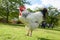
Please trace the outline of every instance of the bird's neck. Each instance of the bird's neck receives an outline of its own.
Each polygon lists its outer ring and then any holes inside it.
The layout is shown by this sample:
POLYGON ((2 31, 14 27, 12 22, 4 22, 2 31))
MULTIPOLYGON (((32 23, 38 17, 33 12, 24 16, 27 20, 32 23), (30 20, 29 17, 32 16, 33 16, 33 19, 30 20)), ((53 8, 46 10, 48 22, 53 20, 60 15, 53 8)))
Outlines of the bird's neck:
POLYGON ((22 11, 20 11, 19 16, 22 16, 22 11))
POLYGON ((19 10, 19 16, 22 16, 22 12, 26 10, 27 9, 23 10, 19 10))

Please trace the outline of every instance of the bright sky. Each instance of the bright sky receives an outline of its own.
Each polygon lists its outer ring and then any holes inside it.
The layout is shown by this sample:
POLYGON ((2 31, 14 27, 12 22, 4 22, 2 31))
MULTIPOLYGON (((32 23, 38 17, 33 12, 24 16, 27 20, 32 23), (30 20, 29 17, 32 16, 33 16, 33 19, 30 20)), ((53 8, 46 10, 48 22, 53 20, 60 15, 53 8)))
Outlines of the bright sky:
POLYGON ((39 8, 43 7, 47 7, 52 5, 53 6, 59 9, 60 9, 60 0, 28 0, 26 1, 30 1, 31 5, 26 5, 25 4, 26 8, 31 8, 33 10, 37 7, 41 7, 39 8))

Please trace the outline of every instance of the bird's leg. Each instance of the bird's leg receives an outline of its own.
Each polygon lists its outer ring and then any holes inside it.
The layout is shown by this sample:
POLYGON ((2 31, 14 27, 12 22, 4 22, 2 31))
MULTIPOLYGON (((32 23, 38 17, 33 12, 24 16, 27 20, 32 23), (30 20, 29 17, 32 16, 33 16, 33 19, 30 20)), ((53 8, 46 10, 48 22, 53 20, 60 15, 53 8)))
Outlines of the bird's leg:
POLYGON ((28 37, 29 35, 29 31, 31 30, 28 30, 27 35, 28 37))
POLYGON ((30 30, 29 35, 30 36, 32 36, 32 30, 30 30))
POLYGON ((32 30, 28 30, 27 35, 28 36, 32 36, 32 30))

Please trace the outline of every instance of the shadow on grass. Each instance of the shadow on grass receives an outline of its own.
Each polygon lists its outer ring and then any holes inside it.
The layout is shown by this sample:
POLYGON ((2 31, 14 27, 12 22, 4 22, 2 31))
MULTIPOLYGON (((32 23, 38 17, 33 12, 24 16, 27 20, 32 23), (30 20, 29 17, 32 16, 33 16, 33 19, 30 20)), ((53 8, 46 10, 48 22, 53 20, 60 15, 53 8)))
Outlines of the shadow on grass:
POLYGON ((41 28, 41 27, 38 29, 44 29, 49 30, 60 31, 60 27, 48 28, 41 28))
POLYGON ((26 25, 22 24, 17 24, 5 23, 1 23, 1 24, 10 26, 17 27, 24 27, 26 25))
POLYGON ((60 27, 56 27, 56 28, 51 29, 53 28, 46 28, 46 30, 49 30, 60 31, 60 27))
MULTIPOLYGON (((25 27, 25 25, 23 24, 17 24, 5 23, 0 23, 0 24, 7 25, 15 27, 25 27)), ((54 27, 53 29, 51 28, 41 28, 41 27, 38 29, 42 29, 51 30, 60 31, 60 27, 54 27)))
POLYGON ((52 30, 59 31, 60 31, 60 29, 54 29, 52 30))
POLYGON ((49 39, 43 38, 39 38, 38 36, 37 40, 51 40, 49 39))

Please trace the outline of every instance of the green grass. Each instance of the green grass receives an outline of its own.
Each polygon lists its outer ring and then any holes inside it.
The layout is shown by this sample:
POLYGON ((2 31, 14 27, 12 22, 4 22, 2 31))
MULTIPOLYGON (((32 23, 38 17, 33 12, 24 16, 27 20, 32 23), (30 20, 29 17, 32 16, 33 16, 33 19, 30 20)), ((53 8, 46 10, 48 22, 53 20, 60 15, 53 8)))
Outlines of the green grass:
POLYGON ((60 29, 59 27, 57 28, 52 29, 54 30, 46 29, 40 29, 42 28, 34 30, 33 33, 32 37, 27 36, 25 35, 26 33, 26 28, 25 30, 24 25, 17 25, 5 24, 0 23, 0 40, 60 40, 60 30, 57 29, 60 29))

